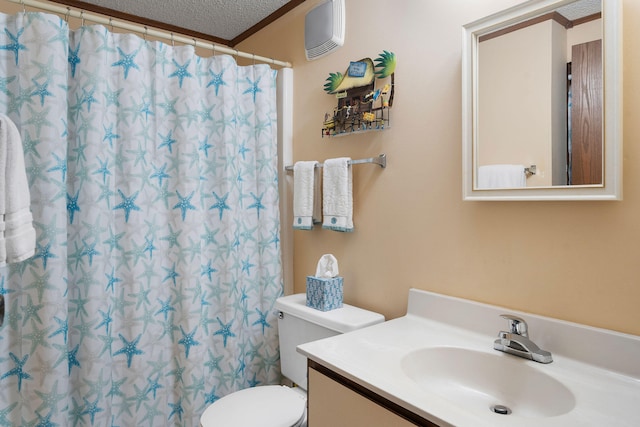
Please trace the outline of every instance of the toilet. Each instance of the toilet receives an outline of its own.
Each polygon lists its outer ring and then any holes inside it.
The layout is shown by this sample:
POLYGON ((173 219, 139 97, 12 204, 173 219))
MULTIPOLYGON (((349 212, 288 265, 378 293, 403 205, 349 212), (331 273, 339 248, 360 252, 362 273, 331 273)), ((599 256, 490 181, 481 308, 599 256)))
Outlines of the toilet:
POLYGON ((241 390, 223 397, 207 407, 200 419, 200 427, 307 427, 306 404, 307 374, 307 359, 296 351, 297 346, 304 343, 348 332, 383 322, 385 318, 380 314, 344 304, 342 308, 324 312, 306 306, 306 294, 295 294, 279 298, 275 306, 279 313, 278 321, 281 369, 282 375, 292 381, 298 387, 289 387, 281 385, 258 386, 241 390))

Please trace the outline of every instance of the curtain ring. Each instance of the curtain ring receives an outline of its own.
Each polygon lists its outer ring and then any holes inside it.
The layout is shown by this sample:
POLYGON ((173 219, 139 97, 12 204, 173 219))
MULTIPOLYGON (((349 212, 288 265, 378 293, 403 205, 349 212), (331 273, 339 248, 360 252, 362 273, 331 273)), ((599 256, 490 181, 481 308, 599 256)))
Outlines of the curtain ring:
POLYGON ((255 59, 256 55, 254 53, 253 55, 253 66, 257 65, 256 64, 256 57, 255 59))
POLYGON ((113 18, 111 17, 109 17, 109 23, 111 30, 112 33, 114 30, 113 22, 113 18))
POLYGON ((70 13, 71 13, 70 7, 66 7, 67 11, 65 15, 65 22, 69 22, 70 13))
POLYGON ((173 32, 170 33, 171 37, 171 41, 172 47, 175 47, 174 35, 173 32))
POLYGON ((85 25, 84 10, 81 10, 80 13, 81 23, 81 27, 83 27, 85 25))
POLYGON ((147 26, 144 26, 144 31, 143 38, 146 42, 147 40, 148 30, 147 26))
POLYGON ((23 13, 26 14, 26 7, 24 1, 25 0, 21 0, 21 4, 23 9, 23 13))
POLYGON ((195 38, 192 38, 193 42, 193 44, 194 50, 197 46, 197 42, 195 38))
POLYGON ((212 48, 213 56, 217 55, 216 54, 216 47, 215 43, 212 43, 212 48))

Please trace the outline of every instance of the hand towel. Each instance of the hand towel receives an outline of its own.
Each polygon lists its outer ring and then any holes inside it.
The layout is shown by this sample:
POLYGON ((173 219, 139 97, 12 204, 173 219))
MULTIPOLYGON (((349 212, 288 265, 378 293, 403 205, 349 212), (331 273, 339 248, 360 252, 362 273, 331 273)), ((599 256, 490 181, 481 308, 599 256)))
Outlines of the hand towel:
POLYGON ((0 266, 23 261, 34 255, 35 249, 36 234, 32 224, 33 219, 30 209, 30 195, 25 166, 22 142, 18 129, 9 117, 0 114, 0 176, 1 180, 0 187, 0 266))
POLYGON ((524 172, 525 168, 524 165, 498 164, 493 165, 480 166, 478 169, 478 182, 477 187, 480 189, 517 188, 526 187, 526 176, 524 172))
POLYGON ((323 173, 323 228, 343 232, 353 232, 353 203, 351 159, 346 157, 342 158, 329 159, 324 162, 323 173))
POLYGON ((313 224, 321 222, 320 181, 320 173, 317 161, 299 161, 294 164, 294 173, 293 228, 300 230, 312 230, 313 224))

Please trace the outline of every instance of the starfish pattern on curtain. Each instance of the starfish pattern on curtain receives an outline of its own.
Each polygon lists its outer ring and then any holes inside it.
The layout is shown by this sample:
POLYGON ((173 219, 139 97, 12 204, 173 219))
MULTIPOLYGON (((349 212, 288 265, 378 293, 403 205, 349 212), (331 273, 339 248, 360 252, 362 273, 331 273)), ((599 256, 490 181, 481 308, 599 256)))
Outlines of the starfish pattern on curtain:
POLYGON ((0 331, 0 426, 196 426, 206 406, 228 393, 250 386, 276 383, 280 380, 275 301, 282 293, 277 177, 275 71, 264 65, 239 67, 230 56, 197 57, 192 46, 173 47, 159 42, 149 42, 130 34, 115 34, 100 26, 86 26, 71 32, 64 20, 41 12, 0 16, 0 110, 11 117, 21 131, 37 238, 36 254, 29 260, 0 269, 0 291, 7 303, 5 324, 0 331))

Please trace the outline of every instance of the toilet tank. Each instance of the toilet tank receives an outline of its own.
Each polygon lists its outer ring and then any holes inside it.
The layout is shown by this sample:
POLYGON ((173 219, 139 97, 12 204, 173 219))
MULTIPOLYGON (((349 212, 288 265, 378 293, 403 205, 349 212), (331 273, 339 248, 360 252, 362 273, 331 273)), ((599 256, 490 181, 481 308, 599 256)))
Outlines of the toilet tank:
POLYGON ((356 330, 379 323, 384 322, 384 315, 345 304, 341 308, 324 312, 306 306, 306 294, 295 294, 279 298, 275 306, 280 313, 278 322, 281 366, 281 371, 283 375, 305 390, 307 389, 307 358, 296 351, 296 347, 301 344, 356 330))

